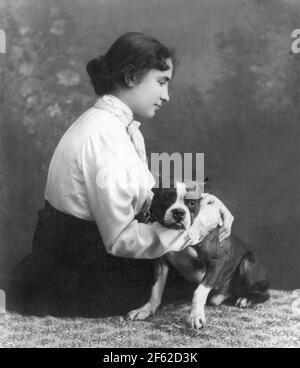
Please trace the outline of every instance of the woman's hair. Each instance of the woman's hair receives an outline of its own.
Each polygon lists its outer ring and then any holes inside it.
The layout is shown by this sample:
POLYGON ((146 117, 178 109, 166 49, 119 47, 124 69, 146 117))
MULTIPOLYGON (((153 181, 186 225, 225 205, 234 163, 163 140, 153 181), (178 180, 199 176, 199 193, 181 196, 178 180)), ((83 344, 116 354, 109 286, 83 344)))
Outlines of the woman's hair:
POLYGON ((118 87, 128 87, 127 82, 128 78, 140 81, 147 72, 152 69, 157 69, 162 71, 170 69, 165 60, 171 58, 174 69, 174 73, 178 62, 176 58, 174 50, 166 47, 157 40, 142 33, 131 32, 123 35, 116 40, 105 55, 101 55, 89 61, 86 67, 96 94, 100 96, 110 93, 118 87))

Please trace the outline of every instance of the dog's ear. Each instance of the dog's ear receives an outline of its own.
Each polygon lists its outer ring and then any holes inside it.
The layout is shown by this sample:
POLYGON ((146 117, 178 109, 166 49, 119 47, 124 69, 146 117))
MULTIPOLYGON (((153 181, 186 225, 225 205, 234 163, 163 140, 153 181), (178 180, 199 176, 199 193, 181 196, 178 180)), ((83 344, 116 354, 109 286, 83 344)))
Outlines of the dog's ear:
POLYGON ((208 179, 207 177, 204 182, 192 181, 185 181, 186 186, 186 190, 187 194, 186 195, 186 199, 190 199, 197 200, 202 198, 202 193, 204 193, 204 184, 208 179))
POLYGON ((197 182, 200 187, 203 194, 203 192, 207 192, 209 191, 209 187, 211 183, 211 181, 208 176, 206 176, 203 181, 197 181, 197 182))
POLYGON ((185 198, 188 199, 194 200, 197 199, 201 199, 203 191, 201 191, 201 186, 195 181, 185 181, 186 190, 186 194, 185 198))

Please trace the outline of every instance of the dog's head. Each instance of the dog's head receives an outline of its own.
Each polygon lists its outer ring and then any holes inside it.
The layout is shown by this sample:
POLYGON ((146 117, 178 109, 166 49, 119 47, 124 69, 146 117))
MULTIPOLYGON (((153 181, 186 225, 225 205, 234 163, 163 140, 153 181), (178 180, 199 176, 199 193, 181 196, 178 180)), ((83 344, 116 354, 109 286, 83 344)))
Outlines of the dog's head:
POLYGON ((200 208, 201 194, 201 184, 194 181, 185 183, 179 182, 171 183, 170 188, 163 188, 161 187, 154 189, 154 195, 150 209, 152 220, 157 221, 162 225, 169 228, 180 229, 188 228, 192 223, 200 208))

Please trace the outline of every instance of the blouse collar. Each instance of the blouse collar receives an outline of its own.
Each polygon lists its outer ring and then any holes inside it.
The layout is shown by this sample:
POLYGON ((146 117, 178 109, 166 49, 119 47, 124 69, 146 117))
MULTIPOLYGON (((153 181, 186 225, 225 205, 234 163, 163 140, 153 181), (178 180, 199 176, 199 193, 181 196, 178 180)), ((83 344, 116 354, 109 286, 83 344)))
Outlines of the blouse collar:
POLYGON ((132 110, 125 103, 115 96, 110 94, 107 94, 102 96, 98 98, 94 106, 94 107, 99 108, 112 113, 115 115, 124 123, 127 130, 133 125, 135 125, 137 129, 138 128, 139 128, 140 123, 134 120, 132 110))

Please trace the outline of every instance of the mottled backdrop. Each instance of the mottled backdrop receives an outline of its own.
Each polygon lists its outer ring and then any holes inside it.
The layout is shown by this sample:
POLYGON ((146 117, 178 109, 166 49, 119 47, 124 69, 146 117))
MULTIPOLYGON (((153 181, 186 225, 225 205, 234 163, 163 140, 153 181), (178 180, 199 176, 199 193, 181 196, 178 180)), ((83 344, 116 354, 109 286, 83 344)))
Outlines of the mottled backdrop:
POLYGON ((300 56, 291 52, 291 30, 300 27, 300 2, 289 0, 105 0, 20 0, 10 1, 0 0, 0 28, 7 32, 7 54, 0 54, 0 127, 1 131, 0 150, 0 276, 30 251, 37 210, 43 205, 43 193, 49 161, 52 153, 61 135, 78 115, 91 105, 95 99, 85 71, 85 64, 91 58, 105 51, 116 37, 127 31, 142 31, 158 38, 168 45, 176 47, 181 61, 175 80, 171 85, 171 102, 151 121, 143 121, 142 128, 149 152, 205 152, 205 172, 211 179, 210 191, 221 197, 235 215, 234 231, 243 239, 249 242, 269 269, 273 288, 299 288, 300 282, 300 209, 299 125, 300 109, 300 56))

